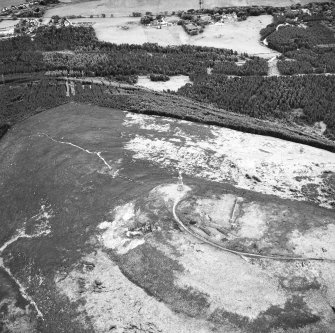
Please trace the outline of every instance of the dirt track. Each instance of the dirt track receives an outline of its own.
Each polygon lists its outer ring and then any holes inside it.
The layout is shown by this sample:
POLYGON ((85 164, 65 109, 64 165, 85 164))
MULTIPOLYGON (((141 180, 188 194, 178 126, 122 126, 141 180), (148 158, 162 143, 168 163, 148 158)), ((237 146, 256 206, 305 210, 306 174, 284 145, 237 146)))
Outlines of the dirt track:
POLYGON ((200 235, 188 229, 180 219, 176 213, 176 209, 178 205, 183 197, 178 197, 175 201, 172 209, 173 215, 175 220, 181 228, 181 229, 185 231, 192 236, 205 243, 209 245, 224 251, 235 254, 243 258, 246 257, 265 259, 277 260, 290 261, 319 261, 334 262, 335 264, 335 259, 328 259, 312 257, 305 258, 301 257, 295 257, 275 256, 271 256, 254 254, 245 252, 235 251, 224 247, 215 242, 211 241, 200 235))

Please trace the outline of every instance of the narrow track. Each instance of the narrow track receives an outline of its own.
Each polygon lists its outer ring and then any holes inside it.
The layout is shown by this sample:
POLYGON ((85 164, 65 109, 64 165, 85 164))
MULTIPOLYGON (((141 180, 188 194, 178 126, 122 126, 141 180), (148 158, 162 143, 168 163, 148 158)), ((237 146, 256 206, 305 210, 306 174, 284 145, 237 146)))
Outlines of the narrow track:
POLYGON ((181 229, 185 231, 192 236, 205 243, 209 245, 219 249, 239 256, 244 259, 244 257, 256 258, 261 259, 279 260, 286 261, 318 261, 331 262, 335 263, 335 259, 320 258, 310 257, 293 257, 275 256, 271 256, 254 254, 246 252, 235 251, 224 247, 197 234, 188 229, 180 219, 177 215, 176 210, 177 205, 182 201, 177 199, 174 203, 172 212, 175 220, 181 228, 181 229))
MULTIPOLYGON (((102 152, 96 151, 91 151, 87 149, 70 142, 56 139, 53 137, 45 133, 41 132, 42 133, 37 133, 38 136, 43 136, 47 138, 56 143, 67 145, 71 146, 75 148, 85 152, 88 154, 95 155, 99 160, 103 162, 103 164, 107 167, 109 171, 113 171, 113 168, 106 160, 102 155, 102 152)), ((141 181, 139 181, 123 175, 118 172, 114 172, 113 178, 120 178, 125 180, 131 182, 142 184, 145 184, 141 181)))

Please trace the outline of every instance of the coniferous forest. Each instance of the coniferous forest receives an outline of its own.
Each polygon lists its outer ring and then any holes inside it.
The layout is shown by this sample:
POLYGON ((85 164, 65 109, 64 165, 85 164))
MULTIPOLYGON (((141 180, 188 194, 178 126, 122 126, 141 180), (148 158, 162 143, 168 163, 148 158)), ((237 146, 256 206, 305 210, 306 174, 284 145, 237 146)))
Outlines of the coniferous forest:
MULTIPOLYGON (((138 75, 150 75, 153 79, 180 74, 189 75, 192 82, 179 90, 178 94, 199 101, 204 102, 229 111, 250 116, 259 119, 277 120, 292 123, 312 125, 320 120, 327 124, 326 136, 331 139, 335 139, 335 103, 334 98, 335 76, 297 76, 267 77, 268 64, 265 60, 245 54, 239 55, 232 50, 220 49, 192 46, 164 47, 155 44, 133 45, 118 45, 98 41, 92 27, 45 27, 38 30, 34 39, 24 36, 0 41, 0 71, 5 81, 12 84, 26 81, 22 94, 19 89, 7 90, 7 96, 1 107, 1 124, 24 118, 24 108, 18 106, 18 112, 15 111, 16 105, 23 104, 32 109, 37 105, 31 100, 34 98, 40 100, 43 108, 67 102, 61 91, 52 96, 50 88, 41 88, 35 98, 26 92, 43 78, 45 83, 45 72, 48 76, 61 77, 67 76, 78 77, 105 77, 111 80, 135 83, 138 75), (236 65, 237 60, 244 60, 244 64, 240 66, 236 65)), ((319 66, 334 66, 334 60, 328 51, 304 48, 299 50, 292 48, 285 53, 300 61, 279 61, 278 66, 281 72, 291 74, 298 72, 311 73, 319 66)))
POLYGON ((195 80, 193 85, 186 85, 179 90, 179 94, 183 95, 196 100, 211 103, 220 108, 242 114, 246 114, 253 117, 263 119, 277 118, 289 121, 294 121, 298 123, 311 125, 316 122, 323 121, 328 125, 327 134, 330 138, 335 139, 335 114, 334 116, 335 104, 334 94, 335 88, 335 76, 311 76, 257 77, 226 78, 227 76, 218 74, 213 74, 206 77, 202 76, 202 80, 195 80))

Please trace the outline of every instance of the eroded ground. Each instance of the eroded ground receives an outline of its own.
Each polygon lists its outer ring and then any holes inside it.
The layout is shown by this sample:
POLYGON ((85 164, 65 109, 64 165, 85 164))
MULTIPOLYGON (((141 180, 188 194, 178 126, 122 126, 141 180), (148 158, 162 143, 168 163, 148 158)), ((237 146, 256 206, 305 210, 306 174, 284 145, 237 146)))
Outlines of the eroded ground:
POLYGON ((229 129, 212 126, 205 126, 186 122, 155 118, 143 115, 127 114, 124 126, 143 129, 141 133, 136 133, 125 145, 126 149, 134 153, 133 158, 152 161, 156 165, 174 170, 180 170, 187 175, 220 182, 225 181, 238 187, 267 194, 272 194, 284 198, 310 201, 329 208, 334 207, 335 201, 334 175, 335 165, 335 157, 333 153, 310 147, 278 139, 234 131, 229 129))
POLYGON ((0 280, 0 330, 13 332, 55 332, 277 332, 334 332, 335 309, 335 252, 334 248, 335 220, 333 202, 335 157, 332 153, 280 140, 179 121, 132 114, 115 110, 71 103, 39 114, 17 125, 0 141, 1 174, 0 213, 0 280), (235 250, 267 255, 323 258, 327 261, 304 260, 288 261, 235 255, 218 249, 181 230, 172 213, 175 202, 178 215, 189 228, 195 228, 209 239, 235 250), (184 175, 184 191, 178 191, 177 178, 179 169, 184 175))

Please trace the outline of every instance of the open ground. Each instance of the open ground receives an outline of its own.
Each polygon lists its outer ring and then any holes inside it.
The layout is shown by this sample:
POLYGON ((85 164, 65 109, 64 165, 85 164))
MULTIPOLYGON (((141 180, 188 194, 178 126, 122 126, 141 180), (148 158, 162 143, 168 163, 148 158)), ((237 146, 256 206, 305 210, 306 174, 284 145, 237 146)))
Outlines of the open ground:
POLYGON ((139 86, 149 89, 157 91, 163 91, 165 90, 176 91, 181 87, 188 83, 192 83, 191 82, 188 76, 178 75, 180 76, 174 76, 170 77, 170 80, 165 82, 155 82, 151 81, 149 77, 144 76, 140 76, 138 77, 138 81, 136 85, 139 86))
POLYGON ((2 20, 4 21, 0 21, 0 29, 11 28, 12 28, 20 21, 16 20, 2 20))
POLYGON ((1 0, 0 3, 0 9, 5 7, 9 7, 13 5, 18 5, 24 3, 24 1, 22 0, 1 0))
POLYGON ((332 262, 281 262, 264 259, 247 259, 209 246, 180 230, 173 219, 173 206, 177 199, 183 199, 177 209, 180 218, 203 230, 212 229, 210 237, 218 238, 213 229, 215 225, 230 229, 230 234, 239 236, 229 246, 250 250, 298 256, 317 256, 334 260, 335 217, 333 209, 327 209, 333 200, 335 155, 319 149, 277 139, 172 119, 141 115, 88 105, 69 103, 34 116, 14 126, 0 142, 1 185, 0 204, 0 279, 10 292, 0 294, 1 302, 11 310, 3 319, 6 330, 25 322, 25 332, 51 332, 56 326, 59 331, 92 332, 127 331, 205 333, 210 332, 269 333, 333 332, 335 295, 334 285, 335 267, 332 262), (177 190, 178 169, 184 173, 184 193, 177 190))
MULTIPOLYGON (((257 55, 267 58, 271 58, 278 53, 268 48, 260 42, 260 36, 259 31, 273 21, 271 15, 262 15, 257 17, 249 17, 246 21, 238 22, 229 22, 225 23, 221 26, 217 25, 211 25, 206 27, 204 33, 194 36, 189 36, 181 26, 175 25, 158 29, 151 27, 141 26, 139 18, 121 17, 123 18, 90 18, 74 19, 70 21, 74 23, 87 22, 92 22, 99 40, 120 44, 127 43, 131 44, 156 43, 163 46, 172 45, 180 45, 185 44, 212 47, 232 49, 242 53, 246 52, 251 55, 257 55)), ((55 14, 57 9, 53 9, 49 11, 55 14)), ((64 12, 63 15, 69 15, 64 12)))

